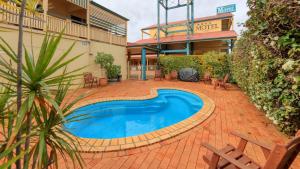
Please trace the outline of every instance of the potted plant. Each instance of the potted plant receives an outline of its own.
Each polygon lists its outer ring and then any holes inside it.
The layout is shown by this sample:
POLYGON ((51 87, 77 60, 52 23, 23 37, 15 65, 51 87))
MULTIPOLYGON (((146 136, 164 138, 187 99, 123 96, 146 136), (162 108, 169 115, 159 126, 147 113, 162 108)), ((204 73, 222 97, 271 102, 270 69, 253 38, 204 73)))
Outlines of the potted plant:
POLYGON ((101 78, 99 78, 99 82, 100 86, 106 86, 108 83, 107 74, 107 70, 112 64, 113 66, 114 59, 112 55, 111 54, 107 54, 102 52, 101 53, 97 53, 96 60, 95 58, 95 63, 99 64, 100 65, 101 73, 101 78))
POLYGON ((172 63, 170 59, 166 60, 165 59, 164 67, 164 71, 165 79, 167 80, 171 80, 172 78, 171 74, 172 68, 172 63))
POLYGON ((117 65, 112 65, 108 67, 107 68, 107 76, 109 80, 107 81, 112 82, 116 82, 120 81, 121 73, 121 66, 117 65))
POLYGON ((177 79, 178 75, 178 74, 177 70, 172 70, 171 73, 171 78, 173 79, 177 79))

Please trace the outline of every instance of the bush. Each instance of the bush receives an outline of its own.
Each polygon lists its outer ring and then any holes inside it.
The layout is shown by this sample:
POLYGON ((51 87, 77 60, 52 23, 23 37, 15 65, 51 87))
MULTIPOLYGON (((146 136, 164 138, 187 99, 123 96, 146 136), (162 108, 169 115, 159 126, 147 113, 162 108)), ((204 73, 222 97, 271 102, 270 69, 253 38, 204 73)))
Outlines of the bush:
POLYGON ((300 12, 298 3, 286 0, 275 0, 265 1, 262 0, 258 1, 247 1, 250 8, 249 14, 250 18, 246 23, 248 30, 242 34, 241 38, 236 42, 232 57, 232 64, 231 71, 237 83, 250 97, 257 107, 266 112, 266 116, 270 118, 284 132, 291 135, 295 133, 300 127, 300 89, 299 85, 300 69, 300 33, 299 24, 300 18, 295 14, 300 12))
POLYGON ((114 63, 114 59, 112 55, 101 52, 102 53, 97 53, 96 60, 95 58, 95 63, 99 64, 100 66, 106 70, 106 75, 108 79, 113 79, 118 77, 121 73, 121 66, 112 64, 114 63))
POLYGON ((102 66, 100 67, 105 69, 111 66, 112 64, 113 66, 114 59, 112 55, 111 54, 107 54, 102 52, 101 53, 97 53, 96 60, 95 58, 95 63, 100 64, 98 65, 102 66))
POLYGON ((224 53, 216 52, 208 52, 202 55, 180 56, 174 56, 170 55, 162 56, 159 58, 159 62, 164 71, 165 74, 167 74, 174 70, 178 71, 183 68, 192 68, 198 71, 201 77, 202 77, 205 72, 210 72, 213 76, 217 78, 221 78, 225 76, 226 73, 229 73, 229 68, 228 55, 224 53))
POLYGON ((161 56, 159 59, 159 63, 163 69, 165 74, 167 74, 174 70, 178 71, 183 68, 187 68, 188 67, 193 68, 198 70, 198 66, 195 61, 196 61, 196 56, 178 56, 164 55, 166 56, 161 56))
POLYGON ((108 79, 113 79, 118 78, 118 77, 121 73, 121 66, 117 65, 112 65, 108 67, 107 70, 107 75, 108 79))
POLYGON ((225 53, 212 51, 204 54, 199 57, 198 57, 202 72, 203 73, 207 72, 211 73, 212 76, 216 78, 222 78, 226 75, 224 74, 230 73, 229 70, 229 61, 228 63, 229 57, 230 56, 225 53))

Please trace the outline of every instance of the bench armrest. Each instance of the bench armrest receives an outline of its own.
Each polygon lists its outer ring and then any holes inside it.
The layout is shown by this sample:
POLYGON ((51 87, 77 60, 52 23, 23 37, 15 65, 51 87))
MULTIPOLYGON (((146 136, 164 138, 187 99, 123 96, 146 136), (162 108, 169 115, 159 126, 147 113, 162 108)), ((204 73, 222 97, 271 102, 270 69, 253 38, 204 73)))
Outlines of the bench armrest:
POLYGON ((206 143, 203 143, 202 146, 203 146, 214 153, 214 155, 216 155, 226 160, 237 167, 241 169, 252 169, 251 167, 247 166, 240 162, 228 155, 222 152, 210 145, 206 143))
POLYGON ((261 143, 253 139, 243 135, 236 132, 231 132, 231 134, 240 138, 244 140, 260 147, 268 151, 271 151, 272 150, 274 146, 263 143, 261 143))

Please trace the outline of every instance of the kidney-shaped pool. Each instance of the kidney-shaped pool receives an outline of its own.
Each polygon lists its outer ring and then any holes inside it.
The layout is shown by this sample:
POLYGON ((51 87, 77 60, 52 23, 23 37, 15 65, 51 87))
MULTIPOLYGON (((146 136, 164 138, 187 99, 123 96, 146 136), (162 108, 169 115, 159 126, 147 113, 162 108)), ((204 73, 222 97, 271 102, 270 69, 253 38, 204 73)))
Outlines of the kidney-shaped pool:
POLYGON ((80 121, 73 122, 65 124, 65 129, 74 135, 83 138, 106 139, 120 138, 140 135, 161 129, 173 125, 190 117, 199 111, 203 106, 203 102, 200 97, 192 93, 184 91, 172 89, 158 89, 158 96, 154 98, 145 100, 124 100, 101 102, 93 104, 76 109, 72 115, 72 117, 84 114, 90 116, 87 119, 80 121))

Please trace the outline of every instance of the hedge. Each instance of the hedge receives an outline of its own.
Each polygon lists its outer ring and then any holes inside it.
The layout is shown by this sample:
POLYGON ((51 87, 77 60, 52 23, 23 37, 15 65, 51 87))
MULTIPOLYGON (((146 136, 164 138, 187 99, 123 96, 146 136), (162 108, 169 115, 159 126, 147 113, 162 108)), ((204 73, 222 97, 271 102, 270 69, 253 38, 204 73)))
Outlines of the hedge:
POLYGON ((285 133, 292 135, 300 128, 300 39, 300 18, 298 14, 300 13, 299 3, 295 1, 285 0, 262 0, 252 1, 248 0, 248 5, 251 10, 247 13, 250 17, 246 24, 248 30, 243 33, 241 37, 236 43, 233 51, 231 71, 238 85, 249 95, 251 99, 258 108, 266 112, 266 116, 270 119, 285 133))
POLYGON ((162 68, 163 69, 165 74, 167 74, 174 70, 178 71, 183 68, 192 68, 196 69, 199 73, 201 77, 203 76, 205 72, 210 72, 213 76, 217 78, 221 78, 225 76, 225 74, 229 72, 229 66, 228 55, 225 53, 217 52, 211 51, 213 52, 209 52, 202 55, 178 56, 167 55, 159 57, 159 63, 162 68))

